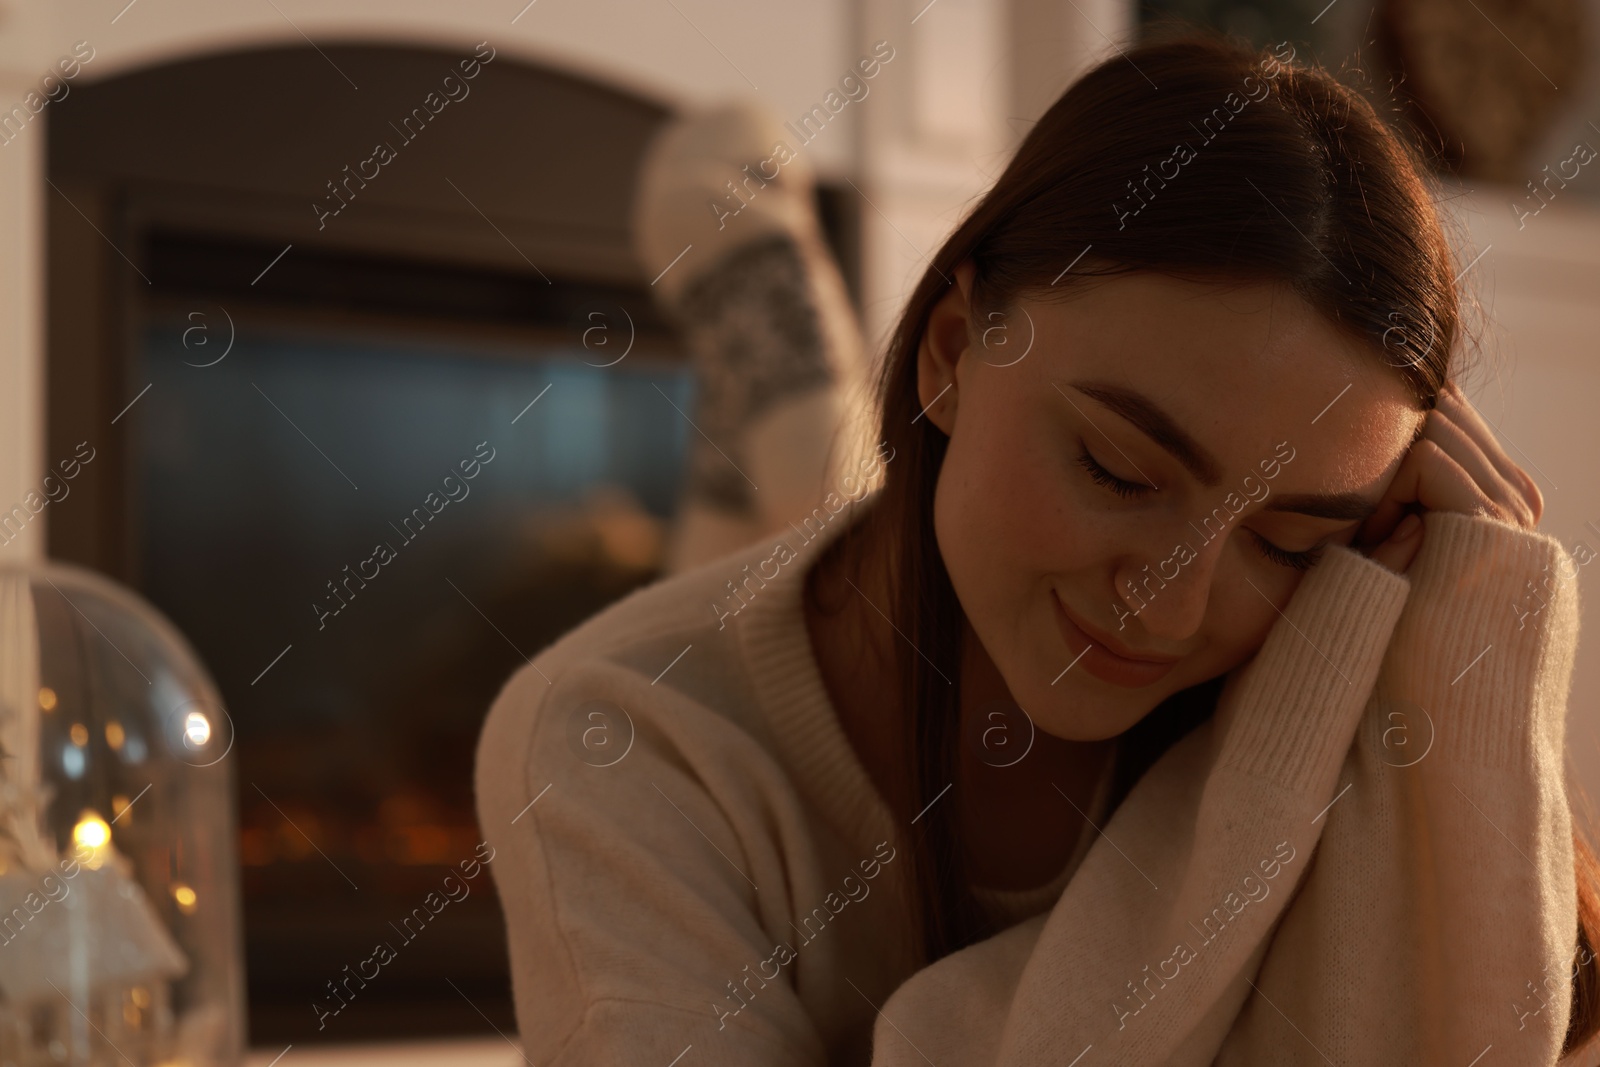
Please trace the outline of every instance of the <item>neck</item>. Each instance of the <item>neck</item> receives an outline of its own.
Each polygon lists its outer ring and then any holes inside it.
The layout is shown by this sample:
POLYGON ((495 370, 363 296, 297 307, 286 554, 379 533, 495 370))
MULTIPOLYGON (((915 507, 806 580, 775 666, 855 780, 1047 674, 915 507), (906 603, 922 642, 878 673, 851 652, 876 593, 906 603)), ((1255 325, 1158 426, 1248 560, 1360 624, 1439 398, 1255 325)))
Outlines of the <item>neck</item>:
MULTIPOLYGON (((1094 785, 1115 741, 1074 742, 1043 733, 1020 709, 981 640, 963 614, 957 664, 935 660, 933 667, 960 687, 951 772, 955 786, 936 803, 957 805, 956 822, 977 881, 996 888, 1025 888, 1046 882, 1064 863, 1080 831, 1093 833, 1073 807, 1088 812, 1094 785)), ((859 530, 829 547, 810 575, 820 610, 811 630, 825 678, 847 732, 880 791, 904 827, 924 806, 914 789, 914 767, 906 764, 916 725, 904 706, 898 657, 933 655, 936 650, 911 648, 908 628, 894 617, 889 573, 905 535, 882 528, 883 512, 862 515, 859 530)))

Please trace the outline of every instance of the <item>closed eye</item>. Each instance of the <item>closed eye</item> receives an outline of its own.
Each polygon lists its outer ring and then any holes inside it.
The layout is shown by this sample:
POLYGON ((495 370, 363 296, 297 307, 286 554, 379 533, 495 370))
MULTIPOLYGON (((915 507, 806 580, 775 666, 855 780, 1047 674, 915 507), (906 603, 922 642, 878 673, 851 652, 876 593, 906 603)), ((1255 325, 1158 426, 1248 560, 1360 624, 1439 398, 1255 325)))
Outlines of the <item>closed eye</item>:
MULTIPOLYGON (((1318 563, 1324 554, 1327 542, 1319 544, 1310 549, 1296 552, 1283 549, 1267 540, 1255 531, 1248 531, 1262 555, 1273 563, 1300 571, 1307 571, 1318 563)), ((1099 464, 1084 445, 1077 461, 1085 470, 1093 481, 1123 498, 1136 498, 1153 491, 1153 487, 1118 477, 1099 464)))
POLYGON ((1302 571, 1308 570, 1320 560, 1326 547, 1326 542, 1304 551, 1290 552, 1270 543, 1259 534, 1249 531, 1262 554, 1271 561, 1280 565, 1302 571))
POLYGON ((1124 498, 1134 498, 1153 491, 1153 487, 1141 483, 1128 481, 1114 475, 1098 463, 1084 446, 1077 461, 1087 472, 1093 481, 1124 498))

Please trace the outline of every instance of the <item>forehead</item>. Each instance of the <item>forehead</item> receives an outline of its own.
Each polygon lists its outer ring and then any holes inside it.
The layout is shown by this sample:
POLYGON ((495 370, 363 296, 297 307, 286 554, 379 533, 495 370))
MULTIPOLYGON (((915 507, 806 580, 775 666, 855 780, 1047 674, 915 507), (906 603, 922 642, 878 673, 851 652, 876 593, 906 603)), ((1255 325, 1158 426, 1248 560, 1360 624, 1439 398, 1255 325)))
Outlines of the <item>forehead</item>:
POLYGON ((1301 470, 1315 469, 1319 480, 1366 484, 1401 456, 1422 418, 1397 370, 1387 366, 1372 347, 1338 329, 1285 285, 1262 282, 1199 282, 1144 272, 1102 278, 1062 295, 1018 300, 1032 326, 1034 342, 1030 358, 1032 385, 1061 397, 1063 389, 1096 422, 1115 418, 1067 384, 1086 381, 1119 385, 1145 395, 1227 468, 1249 468, 1285 439, 1307 458, 1301 470))

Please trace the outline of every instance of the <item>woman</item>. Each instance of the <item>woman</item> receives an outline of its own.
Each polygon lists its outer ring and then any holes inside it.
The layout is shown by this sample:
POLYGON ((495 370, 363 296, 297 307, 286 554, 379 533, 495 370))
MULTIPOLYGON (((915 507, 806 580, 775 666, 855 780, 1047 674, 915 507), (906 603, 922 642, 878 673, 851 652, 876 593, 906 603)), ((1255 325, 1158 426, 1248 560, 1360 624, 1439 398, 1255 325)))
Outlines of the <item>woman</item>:
POLYGON ((1598 1026, 1592 857, 1574 833, 1563 781, 1565 703, 1578 633, 1574 571, 1557 541, 1537 531, 1541 496, 1450 381, 1459 328, 1455 265, 1415 157, 1360 96, 1282 50, 1257 55, 1206 36, 1135 48, 1087 73, 1040 119, 998 181, 940 249, 907 304, 878 375, 882 443, 785 540, 763 541, 629 596, 547 649, 501 691, 479 744, 478 809, 505 907, 520 1029, 530 1063, 989 1065, 1576 1062, 1598 1026), (1516 614, 1532 581, 1543 609, 1516 614))

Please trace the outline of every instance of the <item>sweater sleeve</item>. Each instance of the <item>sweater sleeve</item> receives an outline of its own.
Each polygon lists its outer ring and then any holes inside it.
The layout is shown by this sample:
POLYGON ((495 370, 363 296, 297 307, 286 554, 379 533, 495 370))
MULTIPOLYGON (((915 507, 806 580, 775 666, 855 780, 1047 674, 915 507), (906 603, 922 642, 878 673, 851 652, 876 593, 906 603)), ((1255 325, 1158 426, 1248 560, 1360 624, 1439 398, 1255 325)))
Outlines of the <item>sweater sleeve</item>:
POLYGON ((514 1000, 525 1058, 541 1067, 605 1067, 624 1064, 822 1067, 827 1059, 818 1031, 789 981, 773 980, 780 969, 768 929, 782 929, 789 910, 785 849, 806 848, 798 812, 782 803, 781 770, 755 741, 697 702, 622 665, 597 658, 563 661, 546 656, 513 676, 492 706, 478 747, 476 778, 479 825, 496 852, 491 868, 506 918, 514 1000))
POLYGON ((1565 713, 1578 631, 1576 567, 1554 538, 1489 519, 1450 513, 1425 515, 1425 541, 1410 571, 1411 593, 1340 776, 1341 800, 1329 813, 1313 868, 1283 920, 1218 1064, 1473 1063, 1492 1047, 1495 1062, 1556 1065, 1568 1020, 1577 924, 1571 820, 1564 784, 1565 713))
MULTIPOLYGON (((1337 778, 1409 591, 1408 579, 1345 547, 1333 546, 1303 580, 1255 656, 1228 677, 1213 715, 1165 752, 1118 807, 1052 910, 918 970, 883 1006, 874 1033, 873 1067, 915 1067, 929 1062, 973 1067, 1084 1063, 1212 1064, 1240 1013, 1279 919, 1306 872, 1336 793, 1337 778)), ((1372 930, 1354 934, 1381 941, 1395 932, 1372 930)))

